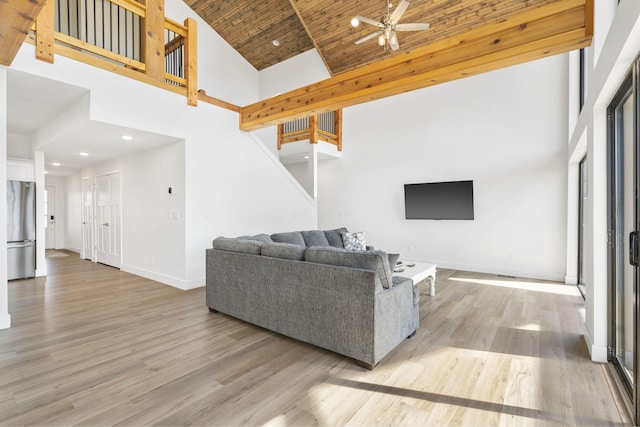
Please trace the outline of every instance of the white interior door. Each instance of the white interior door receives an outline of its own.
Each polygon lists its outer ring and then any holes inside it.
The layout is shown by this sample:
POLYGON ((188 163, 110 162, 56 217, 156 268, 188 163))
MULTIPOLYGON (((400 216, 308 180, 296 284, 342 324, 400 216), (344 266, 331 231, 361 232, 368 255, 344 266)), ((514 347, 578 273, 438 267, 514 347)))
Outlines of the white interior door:
POLYGON ((92 178, 85 178, 83 181, 83 192, 82 201, 83 205, 82 210, 82 239, 83 243, 82 250, 82 258, 91 260, 95 259, 93 242, 94 240, 93 236, 94 230, 94 186, 92 178))
POLYGON ((45 206, 46 218, 45 225, 46 223, 45 240, 45 249, 55 249, 55 236, 56 232, 55 219, 55 187, 51 186, 45 186, 45 206))
POLYGON ((96 177, 95 208, 96 206, 96 261, 102 263, 115 267, 120 268, 121 264, 121 223, 120 200, 120 173, 114 173, 107 175, 96 177))

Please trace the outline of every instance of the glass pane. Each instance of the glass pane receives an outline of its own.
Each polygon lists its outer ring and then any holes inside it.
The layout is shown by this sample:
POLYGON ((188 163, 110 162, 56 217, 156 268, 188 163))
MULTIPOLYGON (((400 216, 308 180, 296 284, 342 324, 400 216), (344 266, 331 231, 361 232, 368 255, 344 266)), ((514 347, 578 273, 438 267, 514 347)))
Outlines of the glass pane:
POLYGON ((617 202, 616 235, 618 252, 616 257, 617 261, 616 316, 616 357, 621 366, 626 373, 629 383, 633 384, 634 346, 634 325, 633 321, 634 309, 634 291, 635 273, 634 268, 629 262, 629 234, 635 230, 635 189, 634 156, 633 121, 633 99, 630 95, 616 110, 616 144, 618 149, 616 154, 617 178, 617 202))
POLYGON ((578 246, 578 287, 584 298, 586 298, 585 275, 585 267, 586 247, 585 243, 586 229, 586 211, 588 190, 587 185, 588 172, 587 165, 587 157, 585 156, 579 165, 579 223, 578 246))

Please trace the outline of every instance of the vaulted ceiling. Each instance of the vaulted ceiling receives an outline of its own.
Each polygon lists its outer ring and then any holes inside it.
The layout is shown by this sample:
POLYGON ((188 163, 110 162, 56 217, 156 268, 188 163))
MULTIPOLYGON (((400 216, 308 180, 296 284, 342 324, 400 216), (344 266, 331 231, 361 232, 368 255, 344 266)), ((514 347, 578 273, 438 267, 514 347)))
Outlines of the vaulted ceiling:
MULTIPOLYGON (((461 34, 488 24, 499 23, 527 10, 567 0, 410 0, 410 4, 399 23, 431 23, 430 30, 398 33, 400 47, 397 51, 385 50, 378 46, 376 37, 355 46, 355 41, 375 31, 375 27, 362 23, 355 29, 350 24, 350 19, 358 14, 378 21, 386 11, 386 0, 185 0, 189 5, 218 33, 259 71, 315 47, 333 76, 355 68, 405 53, 420 47, 461 34), (272 41, 277 40, 280 46, 275 46, 272 41)), ((401 0, 393 0, 392 8, 397 7, 401 0)))

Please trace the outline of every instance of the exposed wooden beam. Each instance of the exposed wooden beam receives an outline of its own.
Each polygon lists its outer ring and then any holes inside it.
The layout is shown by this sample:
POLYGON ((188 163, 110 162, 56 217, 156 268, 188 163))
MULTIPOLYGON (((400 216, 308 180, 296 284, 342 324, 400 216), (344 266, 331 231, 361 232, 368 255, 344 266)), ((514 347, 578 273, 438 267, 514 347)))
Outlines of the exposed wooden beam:
POLYGON ((31 28, 45 3, 45 0, 0 0, 0 64, 8 66, 10 65, 31 28))
POLYGON ((593 0, 564 0, 525 11, 502 22, 481 27, 462 35, 451 37, 375 64, 368 65, 328 79, 242 108, 240 123, 241 129, 248 131, 275 125, 282 121, 313 115, 354 105, 517 64, 587 46, 591 43, 593 23, 593 0))

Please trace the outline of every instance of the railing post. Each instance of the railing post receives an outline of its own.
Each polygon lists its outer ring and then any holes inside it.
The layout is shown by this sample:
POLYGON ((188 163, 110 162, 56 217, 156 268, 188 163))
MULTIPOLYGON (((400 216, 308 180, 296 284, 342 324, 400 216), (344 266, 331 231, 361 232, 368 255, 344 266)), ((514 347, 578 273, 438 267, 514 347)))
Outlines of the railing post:
POLYGON ((309 134, 311 144, 317 144, 318 142, 318 117, 317 115, 313 115, 309 117, 309 130, 310 136, 309 134))
POLYGON ((47 0, 36 19, 36 30, 35 34, 36 46, 36 58, 40 60, 52 63, 54 62, 54 27, 55 5, 54 0, 47 0))
POLYGON ((164 54, 165 50, 164 43, 164 0, 146 0, 146 17, 144 20, 144 59, 147 76, 159 81, 164 81, 164 54))
POLYGON ((184 25, 187 29, 187 36, 184 55, 185 57, 185 77, 187 84, 187 103, 192 106, 196 106, 198 101, 197 74, 197 23, 193 18, 188 18, 184 21, 184 25))
POLYGON ((279 123, 277 127, 278 134, 277 139, 277 149, 280 150, 282 145, 283 133, 284 126, 283 123, 279 123))
POLYGON ((342 151, 342 109, 338 109, 335 113, 335 131, 337 143, 337 147, 338 151, 342 151))

